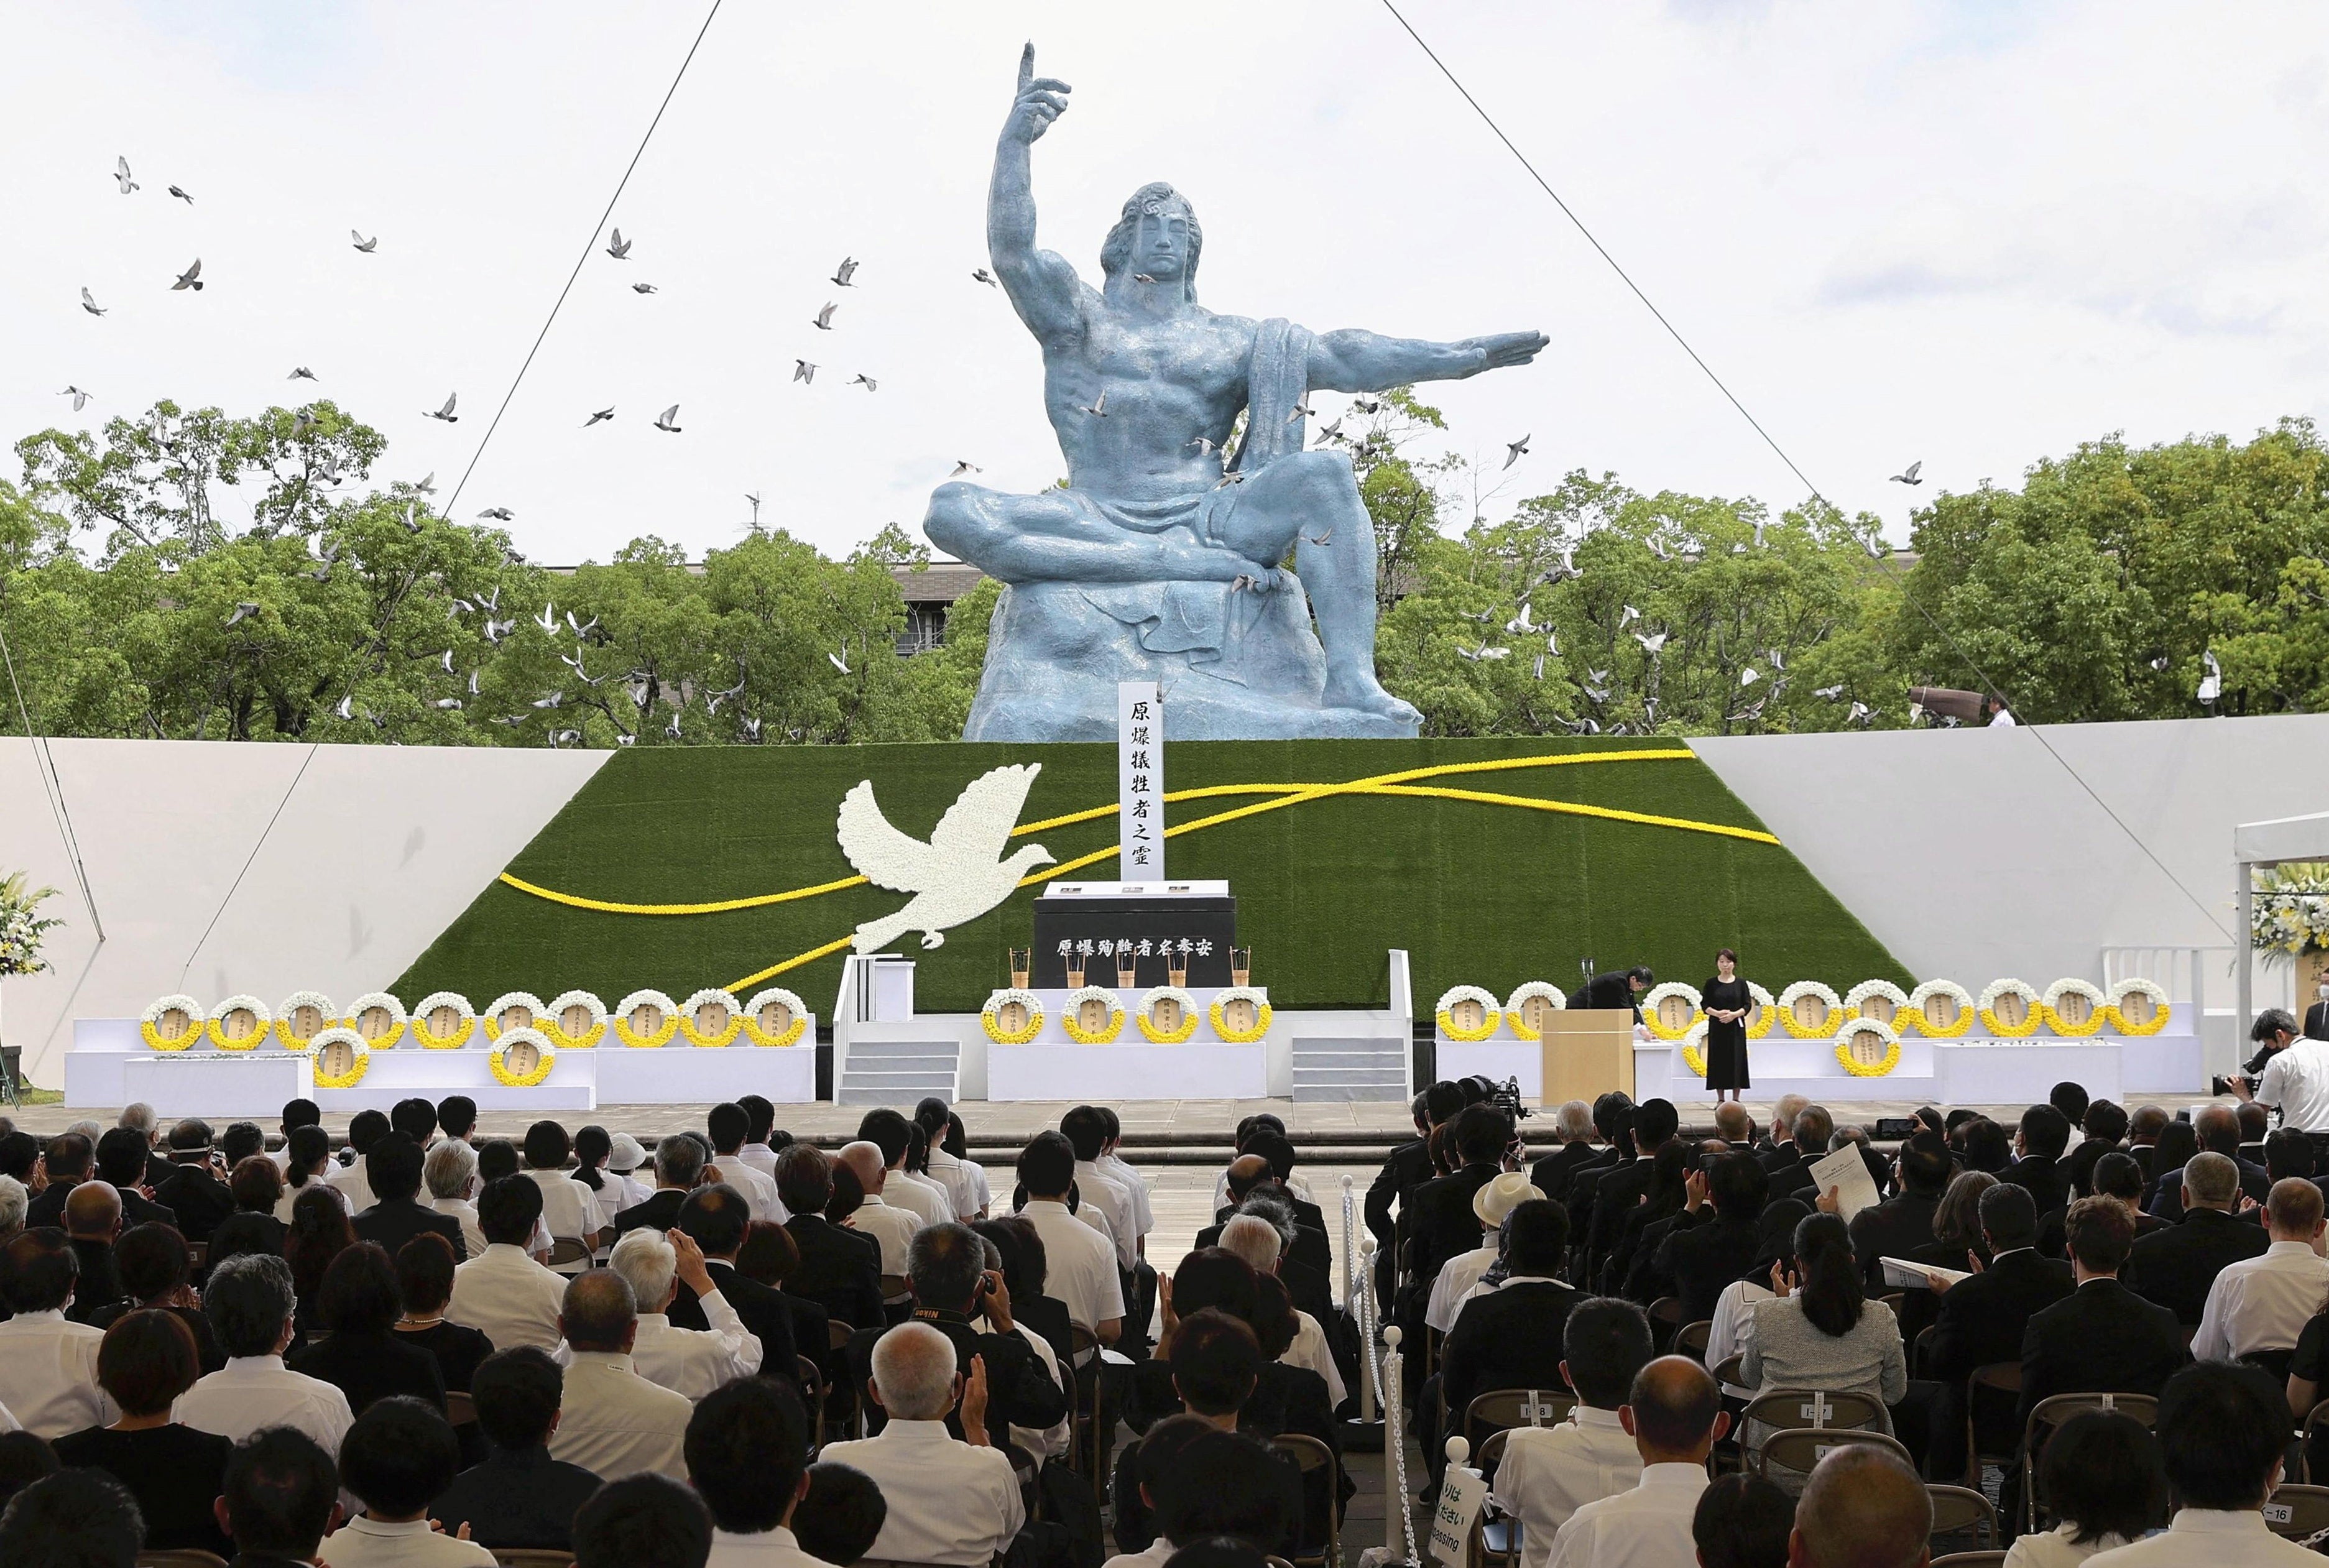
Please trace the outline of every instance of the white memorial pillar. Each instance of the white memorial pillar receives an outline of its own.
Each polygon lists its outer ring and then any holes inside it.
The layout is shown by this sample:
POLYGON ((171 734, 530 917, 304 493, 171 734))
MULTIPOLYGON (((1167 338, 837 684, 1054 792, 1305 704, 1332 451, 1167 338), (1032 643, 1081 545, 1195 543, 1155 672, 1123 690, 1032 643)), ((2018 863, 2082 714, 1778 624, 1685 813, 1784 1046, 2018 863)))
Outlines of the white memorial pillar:
POLYGON ((1152 682, 1120 682, 1118 685, 1119 798, 1119 878, 1122 883, 1157 883, 1164 880, 1163 801, 1163 717, 1157 685, 1152 682))

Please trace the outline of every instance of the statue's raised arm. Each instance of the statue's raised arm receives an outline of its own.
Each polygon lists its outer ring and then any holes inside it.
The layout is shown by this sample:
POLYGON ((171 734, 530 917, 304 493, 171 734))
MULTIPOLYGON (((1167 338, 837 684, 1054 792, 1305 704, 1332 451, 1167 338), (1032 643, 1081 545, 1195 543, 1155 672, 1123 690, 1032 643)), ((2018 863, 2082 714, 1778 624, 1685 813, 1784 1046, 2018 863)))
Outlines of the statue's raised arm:
POLYGON ((1068 83, 1033 75, 1033 47, 1031 41, 1023 51, 1014 103, 1000 137, 990 186, 988 221, 990 255, 995 272, 1023 320, 1040 339, 1047 341, 1073 332, 1081 324, 1078 293, 1080 285, 1071 266, 1060 255, 1035 248, 1036 214, 1032 191, 1031 147, 1067 106, 1068 83))
POLYGON ((1503 334, 1445 343, 1388 337, 1361 329, 1342 329, 1318 335, 1313 344, 1307 365, 1311 388, 1348 392, 1378 392, 1419 381, 1464 379, 1485 371, 1528 364, 1550 343, 1544 335, 1532 331, 1503 334))

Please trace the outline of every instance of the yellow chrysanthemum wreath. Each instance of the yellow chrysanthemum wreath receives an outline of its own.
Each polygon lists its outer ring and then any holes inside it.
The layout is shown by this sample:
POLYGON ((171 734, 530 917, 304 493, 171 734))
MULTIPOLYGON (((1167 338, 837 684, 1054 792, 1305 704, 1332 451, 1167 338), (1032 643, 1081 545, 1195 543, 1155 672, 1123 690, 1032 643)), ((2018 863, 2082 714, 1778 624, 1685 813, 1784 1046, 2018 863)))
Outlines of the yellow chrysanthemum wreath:
POLYGON ((2124 1036, 2146 1037, 2163 1031, 2170 1019, 2171 1003, 2164 988, 2147 979, 2130 978, 2118 981, 2114 996, 2104 1009, 2113 1028, 2124 1036), (2152 1001, 2152 1011, 2148 1021, 2139 1025, 2130 1023, 2126 1015, 2123 1004, 2131 994, 2142 994, 2152 1001))
POLYGON ((504 1032, 501 1020, 504 1013, 513 1008, 523 1009, 531 1022, 518 1027, 538 1029, 546 1011, 545 1004, 534 994, 523 990, 514 990, 498 996, 482 1011, 480 1021, 489 1042, 497 1042, 504 1032))
MULTIPOLYGON (((1494 1035, 1504 1025, 1503 1012, 1497 998, 1483 987, 1468 985, 1459 985, 1450 988, 1439 997, 1435 1006, 1435 1017, 1440 1032, 1451 1040, 1471 1043, 1485 1040, 1494 1035), (1476 1028, 1461 1029, 1452 1022, 1451 1012, 1454 1006, 1466 1000, 1477 1003, 1483 1008, 1483 1023, 1476 1028)), ((1214 1015, 1218 1018, 1218 998, 1214 1015)))
MULTIPOLYGON (((1248 1044, 1263 1039, 1271 1025, 1272 1011, 1264 987, 1243 986, 1228 987, 1217 993, 1209 1009, 1209 1020, 1216 1035, 1229 1044, 1248 1044), (1239 1000, 1252 1002, 1256 1008, 1256 1021, 1249 1030, 1238 1030, 1227 1025, 1224 1019, 1225 1004, 1239 1000)), ((1494 997, 1484 992, 1492 1029, 1501 1021, 1494 997)))
POLYGON ((1670 981, 1653 986, 1641 998, 1639 1007, 1645 1027, 1656 1038, 1670 1042, 1683 1040, 1690 1034, 1692 1027, 1702 1019, 1701 995, 1696 988, 1685 983, 1670 981), (1659 1007, 1664 1001, 1678 997, 1687 1000, 1691 1009, 1691 1018, 1679 1030, 1666 1025, 1659 1016, 1659 1007))
POLYGON ((331 999, 320 992, 303 989, 293 993, 284 1000, 278 1009, 273 1027, 276 1038, 285 1049, 303 1053, 311 1049, 316 1036, 301 1039, 293 1033, 294 1016, 302 1006, 314 1006, 323 1020, 317 1030, 317 1035, 334 1025, 335 1018, 331 999))
POLYGON ((171 994, 157 998, 142 1012, 139 1028, 140 1038, 147 1047, 157 1052, 174 1053, 185 1051, 202 1040, 207 1026, 205 1011, 196 998, 184 994, 171 994), (174 1036, 159 1033, 159 1023, 164 1015, 173 1011, 183 1013, 188 1018, 188 1025, 183 1033, 174 1036))
MULTIPOLYGON (((1862 1016, 1870 1001, 1881 997, 1891 1002, 1897 1020, 1902 1009, 1909 1006, 1909 995, 1889 980, 1875 978, 1862 981, 1845 992, 1843 999, 1845 1017, 1850 1020, 1862 1016)), ((1897 1030, 1901 1026, 1896 1022, 1897 1030)))
POLYGON ((240 1053, 255 1050, 268 1040, 273 1020, 271 1013, 259 998, 248 994, 238 994, 218 1003, 211 1011, 204 1032, 211 1044, 218 1050, 240 1053), (256 1027, 252 1033, 240 1039, 231 1039, 223 1033, 222 1025, 229 1015, 238 1011, 248 1012, 255 1018, 256 1027))
POLYGON ((1922 982, 1910 994, 1908 1006, 1896 1015, 1895 1029, 1904 1034, 1911 1031, 1936 1039, 1957 1038, 1967 1033, 1975 1015, 1975 1002, 1971 994, 1952 981, 1938 979, 1922 982), (1928 1003, 1936 997, 1947 997, 1956 1003, 1954 1021, 1946 1027, 1935 1025, 1928 1009, 1928 1003))
POLYGON ((1200 1011, 1193 996, 1183 988, 1164 985, 1152 987, 1141 997, 1135 1016, 1139 1031, 1151 1044, 1175 1044, 1185 1043, 1193 1036, 1200 1019, 1200 1011), (1156 1003, 1167 999, 1178 1002, 1181 1012, 1181 1023, 1175 1030, 1168 1031, 1159 1029, 1152 1020, 1156 1003))
POLYGON ((1692 1025, 1683 1037, 1680 1048, 1683 1062, 1692 1073, 1702 1080, 1707 1073, 1707 1062, 1704 1051, 1704 1043, 1708 1026, 1707 1022, 1702 1018, 1692 1025))
POLYGON ((677 1006, 667 994, 650 987, 634 991, 617 1004, 611 1024, 614 1033, 626 1047, 642 1049, 659 1048, 668 1044, 679 1031, 679 1011, 677 1006), (643 1005, 653 1005, 660 1014, 661 1021, 651 1033, 642 1034, 632 1028, 631 1018, 633 1012, 643 1005))
POLYGON ((2107 1021, 2110 1005, 2100 988, 2083 979, 2064 977, 2049 987, 2041 1002, 2044 1022, 2052 1034, 2061 1037, 2082 1038, 2098 1034, 2107 1021), (2074 1025, 2064 1018, 2060 1007, 2062 1000, 2072 994, 2085 997, 2089 1006, 2085 1022, 2074 1025))
POLYGON ((1777 1003, 1778 1021, 1789 1035, 1798 1039, 1825 1039, 1834 1037, 1838 1025, 1843 1021, 1843 1002, 1835 991, 1823 982, 1813 980, 1799 980, 1787 987, 1779 995, 1777 1003), (1794 1003, 1806 996, 1815 997, 1825 1005, 1823 1022, 1817 1025, 1806 1025, 1798 1022, 1794 1014, 1794 1003))
POLYGON ((708 1048, 723 1048, 733 1043, 742 1032, 743 1015, 739 1003, 732 994, 716 987, 705 987, 693 993, 681 1006, 678 1015, 678 1033, 693 1045, 708 1048), (699 1007, 713 1001, 724 1005, 728 1019, 722 1029, 714 1034, 704 1034, 695 1024, 695 1013, 699 1007))
POLYGON ((413 1040, 427 1050, 454 1050, 465 1045, 477 1030, 478 1019, 467 997, 458 993, 448 990, 430 994, 417 1005, 406 1026, 413 1040), (453 1024, 443 1034, 437 1033, 431 1020, 435 1013, 448 1006, 457 1015, 453 1024))
POLYGON ((318 1090, 339 1090, 354 1088, 363 1082, 368 1072, 372 1053, 371 1045, 353 1028, 343 1025, 319 1031, 310 1043, 308 1049, 317 1063, 313 1075, 313 1084, 318 1090), (331 1044, 347 1044, 352 1048, 352 1061, 347 1072, 338 1074, 328 1073, 322 1069, 323 1048, 331 1044))
POLYGON ((488 1057, 489 1070, 495 1082, 506 1087, 528 1088, 537 1086, 546 1080, 554 1064, 556 1052, 544 1034, 538 1029, 522 1028, 506 1031, 495 1043, 488 1057), (506 1053, 521 1043, 534 1046, 539 1056, 533 1072, 523 1073, 515 1072, 505 1064, 506 1053))
POLYGON ((807 1009, 798 995, 782 987, 768 987, 757 993, 750 998, 743 1016, 742 1032, 755 1047, 786 1047, 793 1045, 802 1038, 806 1027, 807 1009), (785 1030, 774 1034, 768 1034, 759 1024, 759 1012, 772 1003, 783 1003, 792 1021, 785 1030))
POLYGON ((1872 1017, 1849 1021, 1837 1037, 1834 1049, 1837 1061, 1846 1073, 1856 1078, 1877 1078, 1890 1075, 1899 1064, 1902 1053, 1900 1037, 1892 1028, 1872 1017), (1862 1063, 1852 1053, 1852 1044, 1856 1036, 1872 1034, 1881 1039, 1886 1047, 1884 1055, 1874 1064, 1862 1063))
POLYGON ((1748 987, 1755 1008, 1750 1017, 1742 1020, 1748 1039, 1760 1039, 1766 1037, 1777 1021, 1777 1008, 1772 995, 1757 982, 1748 981, 1748 987))
POLYGON ((387 992, 372 992, 359 996, 349 1006, 346 1024, 363 1034, 365 1015, 377 1009, 389 1019, 388 1026, 368 1040, 372 1050, 391 1049, 406 1034, 410 1023, 409 1015, 399 999, 387 992))
POLYGON ((1549 982, 1538 980, 1526 982, 1516 987, 1506 1000, 1504 1007, 1504 1023, 1515 1037, 1526 1041, 1541 1040, 1541 1031, 1531 1027, 1526 1021, 1526 1005, 1530 1000, 1542 998, 1551 1010, 1563 1010, 1566 1006, 1565 997, 1559 988, 1549 982))
POLYGON ((1000 1044, 1024 1044, 1033 1040, 1042 1030, 1044 1020, 1041 998, 1032 991, 1022 988, 999 988, 990 995, 981 1011, 982 1028, 991 1042, 1000 1044), (999 1008, 1012 1002, 1019 1003, 1027 1012, 1027 1023, 1016 1033, 1003 1028, 998 1020, 999 1008))
POLYGON ((602 999, 588 989, 571 988, 552 998, 545 1010, 537 1015, 535 1026, 558 1049, 594 1049, 604 1039, 608 1025, 608 1010, 602 999), (586 1009, 589 1019, 579 1034, 568 1033, 562 1021, 567 1009, 578 1006, 586 1009))
POLYGON ((2045 1020, 2044 1002, 2040 993, 2024 982, 2013 978, 1993 980, 1979 997, 1977 1012, 1984 1027, 1993 1035, 2004 1038, 2021 1038, 2033 1034, 2045 1020), (2021 1025, 2009 1026, 2001 1022, 1994 1011, 1994 1005, 2008 994, 2019 996, 2025 1003, 2025 1014, 2021 1025))
POLYGON ((1114 991, 1100 986, 1086 986, 1068 994, 1063 1003, 1061 1026, 1071 1040, 1082 1044, 1112 1044, 1120 1034, 1126 1020, 1120 997, 1114 991), (1109 1007, 1109 1024, 1098 1033, 1085 1030, 1079 1020, 1082 1003, 1091 1000, 1102 1001, 1109 1007))

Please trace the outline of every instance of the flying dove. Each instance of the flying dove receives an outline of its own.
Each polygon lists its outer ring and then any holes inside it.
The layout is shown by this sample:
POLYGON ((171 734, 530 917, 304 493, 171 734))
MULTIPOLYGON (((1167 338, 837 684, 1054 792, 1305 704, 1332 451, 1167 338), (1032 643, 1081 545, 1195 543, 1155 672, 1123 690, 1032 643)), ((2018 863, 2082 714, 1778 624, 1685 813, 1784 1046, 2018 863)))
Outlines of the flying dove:
POLYGON ((533 702, 530 705, 535 709, 553 710, 562 704, 565 694, 562 691, 557 691, 533 702))
POLYGON ((1539 681, 1542 679, 1547 656, 1542 652, 1534 656, 1533 667, 1533 678, 1539 681))
POLYGON ((650 295, 658 291, 658 286, 650 283, 641 282, 636 282, 630 286, 634 292, 643 295, 650 295))
POLYGON ((945 930, 975 919, 1007 900, 1021 880, 1038 867, 1056 863, 1042 845, 1028 845, 1002 858, 1041 763, 999 767, 973 780, 944 814, 927 844, 897 830, 881 811, 870 779, 850 789, 837 812, 837 841, 847 860, 875 886, 915 895, 901 910, 856 927, 853 945, 858 952, 875 952, 911 930, 920 930, 925 949, 942 946, 945 930))
POLYGON ((514 520, 513 510, 504 506, 495 506, 482 510, 478 515, 480 519, 507 522, 514 520))
POLYGON ((1855 700, 1852 704, 1848 716, 1849 722, 1859 724, 1864 724, 1872 715, 1872 710, 1863 703, 1855 700))
POLYGON ((1207 438, 1201 436, 1185 444, 1198 449, 1202 456, 1210 456, 1216 449, 1216 443, 1207 438))
POLYGON ((1334 420, 1322 427, 1317 434, 1321 441, 1334 441, 1341 439, 1341 428, 1344 421, 1343 417, 1338 416, 1334 420))
POLYGON ((91 395, 77 386, 69 384, 67 388, 62 390, 58 395, 67 395, 73 398, 73 411, 78 412, 81 411, 91 395))
POLYGON ((1507 444, 1507 456, 1503 469, 1508 469, 1522 457, 1528 454, 1531 436, 1525 434, 1518 440, 1507 444))
POLYGON ((433 469, 421 480, 415 484, 414 487, 419 493, 431 495, 435 493, 433 469))
POLYGON ((311 369, 303 365, 296 367, 285 379, 304 379, 316 382, 319 379, 311 369))
POLYGON ((848 384, 853 385, 863 384, 870 393, 878 390, 878 383, 874 378, 860 373, 853 376, 848 384))
POLYGON ((433 705, 440 710, 457 710, 463 707, 463 700, 458 697, 448 697, 436 700, 433 705))
POLYGON ((987 269, 983 268, 975 269, 972 275, 974 280, 1000 288, 999 281, 987 269))
POLYGON ((965 459, 958 459, 948 478, 957 478, 967 473, 978 473, 984 471, 980 467, 965 459))
POLYGON ((1890 477, 1890 482, 1896 482, 1913 486, 1921 485, 1919 475, 1922 464, 1920 459, 1909 464, 1901 473, 1890 477))
POLYGON ((440 661, 445 673, 448 675, 453 674, 454 650, 449 647, 442 651, 440 661))
POLYGON ((353 700, 351 695, 344 695, 333 710, 335 716, 343 721, 351 719, 352 715, 353 700))
POLYGON ((1635 607, 1629 604, 1626 604, 1621 607, 1621 615, 1618 628, 1622 630, 1633 621, 1641 619, 1641 612, 1635 607))
POLYGON ((1460 656, 1471 661, 1497 661, 1508 656, 1511 651, 1508 647, 1494 647, 1483 646, 1477 648, 1467 648, 1460 647, 1457 650, 1460 656))
POLYGON ((793 381, 806 383, 813 383, 813 379, 817 367, 816 364, 797 358, 793 381))
POLYGON ((1880 537, 1872 537, 1863 543, 1863 548, 1868 555, 1873 560, 1881 561, 1891 553, 1891 546, 1880 537))
POLYGON ((812 325, 820 330, 832 330, 831 319, 837 307, 837 304, 834 302, 827 302, 812 319, 812 325))
POLYGON ((543 612, 534 619, 536 623, 545 634, 554 634, 557 628, 557 620, 554 605, 546 601, 543 612))
POLYGON ((115 175, 121 194, 126 195, 142 188, 132 177, 129 164, 125 156, 118 156, 115 175))
POLYGON ((1360 413, 1372 415, 1381 411, 1383 404, 1378 400, 1354 398, 1351 405, 1352 409, 1360 413))
POLYGON ((427 413, 426 417, 440 420, 447 423, 457 422, 458 416, 453 411, 456 406, 457 396, 457 392, 450 393, 440 410, 427 413))
POLYGON ((1632 634, 1648 656, 1655 657, 1660 653, 1670 634, 1665 630, 1654 635, 1640 633, 1632 634))
POLYGON ((831 280, 838 287, 853 287, 853 273, 860 264, 853 258, 844 258, 831 280))
POLYGON ((614 416, 614 408, 610 406, 603 410, 595 411, 589 416, 583 428, 587 429, 599 422, 611 420, 614 416))
POLYGON ((1741 669, 1740 685, 1743 688, 1761 679, 1761 673, 1749 665, 1741 669))
POLYGON ((350 232, 353 248, 362 253, 373 253, 376 250, 378 240, 376 235, 369 238, 363 236, 356 230, 351 229, 350 232))
POLYGON ((1105 403, 1107 392, 1104 388, 1092 405, 1082 407, 1082 411, 1098 418, 1106 418, 1105 403))
POLYGON ((2205 673, 2195 692, 2196 700, 2203 704, 2213 704, 2219 699, 2221 690, 2221 671, 2218 659, 2211 651, 2204 651, 2202 656, 2205 673))
POLYGON ((173 291, 191 289, 200 291, 204 286, 200 278, 202 263, 198 257, 176 279, 171 287, 173 291))
POLYGON ((830 663, 844 676, 851 674, 843 654, 828 653, 827 656, 830 663))
POLYGON ((100 316, 107 313, 108 307, 101 307, 97 305, 90 289, 85 286, 80 288, 80 298, 83 309, 93 316, 100 316))
POLYGON ((624 241, 618 226, 612 231, 610 241, 607 248, 607 253, 618 260, 627 260, 633 241, 624 241))
POLYGON ((173 184, 167 187, 167 194, 171 196, 184 201, 190 205, 193 204, 193 198, 178 185, 173 184))
POLYGON ((257 602, 242 601, 236 604, 232 612, 223 624, 231 628, 242 620, 259 612, 260 607, 257 602))
POLYGON ((1833 701, 1839 699, 1845 690, 1844 685, 1839 684, 1825 687, 1815 689, 1814 694, 1825 700, 1833 701))
POLYGON ((1532 608, 1524 598, 1521 602, 1519 614, 1504 625, 1505 631, 1510 634, 1523 636, 1531 635, 1537 629, 1532 619, 1532 608))
POLYGON ((655 428, 668 433, 680 433, 682 429, 675 421, 679 410, 679 404, 673 404, 653 421, 655 428))

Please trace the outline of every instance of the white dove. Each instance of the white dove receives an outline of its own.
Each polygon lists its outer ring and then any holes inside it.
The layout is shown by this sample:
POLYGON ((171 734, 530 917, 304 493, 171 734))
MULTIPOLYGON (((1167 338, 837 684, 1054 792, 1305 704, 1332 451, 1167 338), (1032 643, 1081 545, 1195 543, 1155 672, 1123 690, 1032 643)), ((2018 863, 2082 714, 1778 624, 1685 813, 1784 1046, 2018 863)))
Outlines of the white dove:
POLYGON ((911 930, 920 930, 925 949, 942 946, 944 930, 973 920, 1005 902, 1024 875, 1056 860, 1042 845, 1029 845, 1001 859, 1041 764, 1001 766, 971 781, 943 816, 927 845, 899 831, 882 814, 871 780, 862 781, 847 793, 838 811, 836 841, 853 866, 876 886, 916 895, 896 912, 857 927, 853 944, 857 952, 876 952, 911 930))
POLYGON ((2203 651, 2202 659, 2205 673, 2195 692, 2196 700, 2203 704, 2213 704, 2219 699, 2221 690, 2221 670, 2218 660, 2211 651, 2203 651))

